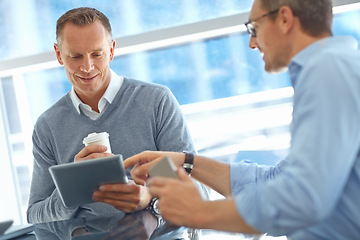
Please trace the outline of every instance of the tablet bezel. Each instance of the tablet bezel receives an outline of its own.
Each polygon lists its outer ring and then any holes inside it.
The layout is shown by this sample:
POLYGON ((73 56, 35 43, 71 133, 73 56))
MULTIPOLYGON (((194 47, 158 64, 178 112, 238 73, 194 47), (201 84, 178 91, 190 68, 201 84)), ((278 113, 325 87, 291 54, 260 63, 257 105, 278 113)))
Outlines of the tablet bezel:
POLYGON ((104 184, 123 183, 128 183, 126 172, 123 163, 123 159, 121 154, 116 154, 118 155, 102 158, 92 159, 79 162, 75 162, 52 166, 49 169, 51 175, 63 203, 67 207, 71 207, 94 202, 92 199, 92 195, 94 191, 98 190, 99 186, 104 184))

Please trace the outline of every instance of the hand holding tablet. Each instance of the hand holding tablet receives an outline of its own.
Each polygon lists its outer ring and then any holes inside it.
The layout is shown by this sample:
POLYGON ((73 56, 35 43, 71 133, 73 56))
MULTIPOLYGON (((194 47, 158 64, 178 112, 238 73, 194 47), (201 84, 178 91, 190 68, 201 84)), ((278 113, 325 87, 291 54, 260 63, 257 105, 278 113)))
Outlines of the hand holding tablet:
POLYGON ((93 192, 98 190, 99 186, 104 184, 127 183, 128 181, 125 169, 123 163, 122 155, 119 154, 114 156, 89 160, 58 165, 48 168, 58 191, 62 201, 66 207, 70 207, 94 202, 92 199, 93 192))

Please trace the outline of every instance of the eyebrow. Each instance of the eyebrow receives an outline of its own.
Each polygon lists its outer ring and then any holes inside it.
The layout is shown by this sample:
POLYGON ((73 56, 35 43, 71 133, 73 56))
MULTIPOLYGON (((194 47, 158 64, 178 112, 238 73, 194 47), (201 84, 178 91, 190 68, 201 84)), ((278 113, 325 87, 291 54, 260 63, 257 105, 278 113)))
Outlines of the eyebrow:
MULTIPOLYGON (((71 54, 83 54, 77 51, 73 51, 69 50, 68 53, 71 54)), ((96 49, 94 50, 89 51, 91 52, 102 52, 105 50, 101 49, 96 49)))

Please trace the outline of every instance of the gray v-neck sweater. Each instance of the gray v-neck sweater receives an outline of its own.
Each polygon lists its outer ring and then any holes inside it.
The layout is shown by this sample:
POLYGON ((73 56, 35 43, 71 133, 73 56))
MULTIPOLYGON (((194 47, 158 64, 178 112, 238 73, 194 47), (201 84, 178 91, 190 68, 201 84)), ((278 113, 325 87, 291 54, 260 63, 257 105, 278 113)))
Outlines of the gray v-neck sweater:
POLYGON ((168 88, 164 86, 125 78, 123 83, 113 102, 109 105, 98 119, 92 120, 84 115, 77 112, 68 93, 40 116, 35 125, 33 135, 33 144, 34 166, 27 216, 29 223, 36 223, 60 220, 89 215, 109 215, 118 210, 109 205, 101 203, 94 203, 72 208, 66 208, 61 201, 48 170, 50 166, 72 162, 75 155, 84 147, 82 140, 91 132, 109 132, 111 148, 114 154, 122 154, 124 159, 146 150, 177 151, 186 150, 196 152, 179 105, 175 98, 168 88))

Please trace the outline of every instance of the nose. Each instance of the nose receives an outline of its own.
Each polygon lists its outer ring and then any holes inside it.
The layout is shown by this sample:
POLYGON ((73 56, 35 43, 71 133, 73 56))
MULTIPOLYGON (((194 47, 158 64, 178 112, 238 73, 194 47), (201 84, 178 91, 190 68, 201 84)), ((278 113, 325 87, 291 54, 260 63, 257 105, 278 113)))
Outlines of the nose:
POLYGON ((89 57, 84 57, 84 60, 80 67, 80 70, 83 72, 87 73, 91 72, 94 68, 93 60, 89 57))
POLYGON ((259 48, 258 47, 258 43, 257 45, 256 37, 250 36, 249 45, 250 48, 253 49, 259 48))

